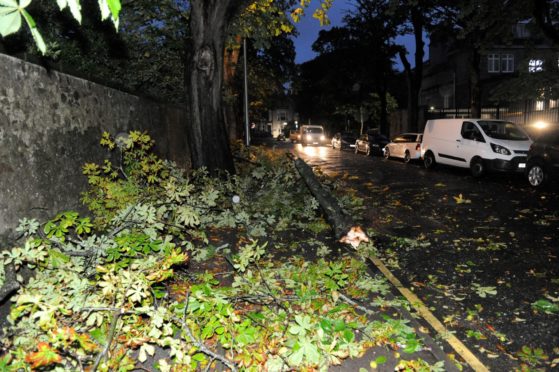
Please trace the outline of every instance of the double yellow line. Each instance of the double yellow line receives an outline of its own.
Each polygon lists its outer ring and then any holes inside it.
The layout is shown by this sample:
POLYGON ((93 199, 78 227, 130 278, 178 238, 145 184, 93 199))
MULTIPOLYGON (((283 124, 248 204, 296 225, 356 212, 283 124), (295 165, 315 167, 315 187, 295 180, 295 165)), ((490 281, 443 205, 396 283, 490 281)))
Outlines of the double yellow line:
POLYGON ((431 313, 426 306, 415 294, 405 287, 402 284, 378 258, 372 257, 370 259, 373 263, 383 274, 399 291, 409 302, 414 307, 418 314, 422 316, 449 344, 468 364, 474 371, 485 372, 489 370, 460 340, 447 330, 447 328, 431 313))

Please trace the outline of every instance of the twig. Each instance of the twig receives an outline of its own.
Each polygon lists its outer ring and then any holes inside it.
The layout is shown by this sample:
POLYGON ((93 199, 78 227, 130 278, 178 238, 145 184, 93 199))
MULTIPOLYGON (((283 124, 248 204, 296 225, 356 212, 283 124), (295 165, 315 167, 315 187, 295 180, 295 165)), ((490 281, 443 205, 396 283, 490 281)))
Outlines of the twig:
POLYGON ((96 371, 102 359, 106 357, 115 334, 118 320, 123 313, 121 309, 112 309, 113 314, 113 318, 111 322, 110 329, 106 344, 104 348, 98 355, 92 370, 94 372, 96 371))
MULTIPOLYGON (((187 325, 185 320, 177 317, 173 317, 174 320, 181 324, 182 327, 193 344, 203 353, 209 356, 213 359, 217 359, 228 367, 232 371, 238 372, 238 370, 235 363, 231 361, 225 357, 218 354, 214 352, 209 349, 201 342, 196 339, 192 333, 189 326, 187 325)), ((187 297, 185 306, 184 311, 184 315, 186 318, 186 312, 188 307, 188 303, 189 297, 187 297)))
POLYGON ((235 155, 234 158, 235 159, 245 162, 246 162, 253 165, 261 166, 262 164, 258 162, 253 161, 249 159, 235 155))

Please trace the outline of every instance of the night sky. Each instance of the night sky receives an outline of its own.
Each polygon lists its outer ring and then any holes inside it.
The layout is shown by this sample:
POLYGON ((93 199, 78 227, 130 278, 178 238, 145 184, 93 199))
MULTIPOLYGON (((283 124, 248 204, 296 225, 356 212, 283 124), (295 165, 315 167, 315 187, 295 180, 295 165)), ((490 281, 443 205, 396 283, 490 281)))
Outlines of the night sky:
MULTIPOLYGON (((299 32, 299 36, 295 38, 296 58, 296 63, 302 63, 314 58, 317 54, 312 51, 312 45, 317 38, 320 30, 327 30, 334 26, 342 25, 342 18, 352 6, 351 0, 340 0, 334 2, 332 7, 329 12, 329 16, 332 24, 328 26, 321 27, 318 21, 312 17, 313 12, 317 5, 306 10, 306 14, 296 26, 299 32)), ((396 42, 405 44, 409 53, 408 58, 413 66, 413 58, 410 58, 415 51, 415 47, 412 35, 397 38, 396 42)), ((396 66, 401 71, 402 67, 399 63, 399 58, 395 58, 396 66)), ((426 58, 428 58, 428 47, 426 46, 425 50, 426 54, 426 58)))

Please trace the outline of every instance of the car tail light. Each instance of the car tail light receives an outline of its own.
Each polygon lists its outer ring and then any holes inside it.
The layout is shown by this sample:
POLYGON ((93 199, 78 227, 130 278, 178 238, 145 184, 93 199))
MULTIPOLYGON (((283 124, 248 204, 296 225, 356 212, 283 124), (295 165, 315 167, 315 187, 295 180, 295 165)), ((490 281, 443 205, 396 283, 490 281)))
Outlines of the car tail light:
POLYGON ((420 143, 416 144, 416 146, 415 150, 418 151, 420 150, 420 144, 418 144, 420 143))

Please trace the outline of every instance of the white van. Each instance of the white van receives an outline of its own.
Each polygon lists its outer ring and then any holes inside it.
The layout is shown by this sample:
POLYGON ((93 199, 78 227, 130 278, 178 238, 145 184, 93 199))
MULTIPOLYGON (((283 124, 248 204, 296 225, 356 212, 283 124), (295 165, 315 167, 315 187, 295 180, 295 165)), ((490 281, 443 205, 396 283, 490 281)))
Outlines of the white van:
POLYGON ((470 169, 473 176, 478 177, 484 174, 486 170, 509 171, 521 172, 525 171, 527 153, 532 142, 526 133, 517 125, 507 121, 483 119, 438 119, 427 121, 421 146, 421 155, 425 168, 432 168, 438 163, 470 169))

